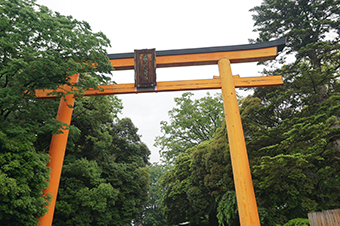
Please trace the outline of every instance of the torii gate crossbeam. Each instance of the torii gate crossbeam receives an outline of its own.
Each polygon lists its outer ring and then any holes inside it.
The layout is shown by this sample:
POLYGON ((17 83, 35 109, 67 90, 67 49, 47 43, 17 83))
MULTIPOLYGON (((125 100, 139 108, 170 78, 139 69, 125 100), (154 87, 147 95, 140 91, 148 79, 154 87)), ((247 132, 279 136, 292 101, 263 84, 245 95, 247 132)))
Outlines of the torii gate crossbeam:
MULTIPOLYGON (((256 62, 275 59, 276 55, 285 47, 285 39, 279 39, 273 41, 255 44, 203 48, 160 51, 156 51, 156 68, 169 67, 204 65, 218 64, 220 76, 216 76, 212 79, 163 82, 158 82, 156 87, 148 88, 136 88, 134 84, 125 84, 105 85, 99 86, 99 90, 86 90, 84 96, 108 95, 134 93, 177 91, 211 89, 222 89, 222 93, 228 134, 229 146, 233 170, 235 187, 241 226, 259 226, 260 224, 254 190, 252 182, 248 158, 243 131, 236 95, 235 88, 252 87, 261 87, 282 85, 282 76, 254 77, 242 78, 232 75, 230 63, 256 62)), ((48 165, 52 169, 50 186, 43 193, 52 195, 52 200, 47 213, 39 219, 39 226, 51 226, 52 222, 63 162, 68 136, 68 131, 63 129, 63 133, 53 135, 50 147, 50 153, 51 159, 48 165)), ((123 54, 109 54, 108 56, 115 70, 127 70, 134 69, 134 53, 125 53, 123 54)), ((61 97, 57 118, 60 121, 69 125, 71 121, 73 108, 67 107, 75 105, 73 95, 67 95, 65 99, 61 97)), ((37 98, 57 98, 49 93, 55 90, 36 90, 35 94, 37 98)), ((71 83, 77 83, 79 74, 71 76, 71 83)), ((65 92, 70 88, 66 86, 60 87, 55 91, 65 92)))

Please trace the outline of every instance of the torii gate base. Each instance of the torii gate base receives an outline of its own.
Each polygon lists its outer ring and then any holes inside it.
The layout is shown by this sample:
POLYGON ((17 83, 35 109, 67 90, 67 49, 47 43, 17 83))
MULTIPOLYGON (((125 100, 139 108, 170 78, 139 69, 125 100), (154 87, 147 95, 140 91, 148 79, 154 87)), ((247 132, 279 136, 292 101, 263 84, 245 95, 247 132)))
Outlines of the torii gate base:
MULTIPOLYGON (((153 90, 148 89, 140 92, 152 92, 215 89, 221 88, 222 92, 228 136, 234 179, 240 222, 241 226, 260 226, 259 217, 251 175, 243 131, 236 94, 235 87, 254 87, 275 86, 282 85, 282 80, 281 76, 241 78, 237 76, 232 75, 230 63, 250 62, 274 59, 279 51, 283 49, 285 42, 284 38, 270 42, 251 45, 246 45, 227 47, 219 47, 181 50, 159 51, 160 57, 156 59, 157 67, 185 66, 194 65, 205 65, 218 63, 220 76, 205 80, 197 80, 166 82, 159 82, 153 90)), ((63 127, 63 132, 57 135, 53 135, 50 150, 51 161, 48 165, 52 169, 50 187, 44 191, 45 195, 52 194, 52 200, 47 213, 39 219, 39 226, 51 226, 52 222, 63 162, 68 136, 68 130, 63 127)), ((91 90, 85 91, 85 96, 102 95, 109 95, 127 93, 139 93, 133 84, 119 84, 117 85, 107 85, 99 86, 105 91, 91 90)), ((70 125, 73 109, 68 106, 74 106, 74 100, 73 95, 67 95, 66 99, 62 98, 61 99, 58 111, 57 119, 65 124, 70 125)), ((131 61, 131 54, 117 54, 120 56, 113 55, 109 55, 111 63, 116 69, 120 70, 133 69, 133 58, 131 61)), ((49 94, 52 90, 37 90, 35 94, 37 98, 54 98, 55 96, 49 94)), ((71 83, 77 82, 79 75, 76 74, 71 77, 71 83)), ((66 86, 64 88, 60 88, 56 91, 66 91, 70 88, 66 86)))

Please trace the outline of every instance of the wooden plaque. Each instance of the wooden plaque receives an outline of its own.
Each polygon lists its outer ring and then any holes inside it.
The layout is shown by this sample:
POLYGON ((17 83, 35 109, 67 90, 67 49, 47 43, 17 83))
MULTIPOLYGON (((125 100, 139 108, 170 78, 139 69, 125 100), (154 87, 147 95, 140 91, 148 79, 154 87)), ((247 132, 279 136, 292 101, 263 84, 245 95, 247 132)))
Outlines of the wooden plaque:
POLYGON ((135 87, 140 88, 145 88, 154 87, 157 85, 156 78, 156 53, 155 49, 144 49, 142 50, 135 50, 134 53, 134 58, 135 80, 135 87))

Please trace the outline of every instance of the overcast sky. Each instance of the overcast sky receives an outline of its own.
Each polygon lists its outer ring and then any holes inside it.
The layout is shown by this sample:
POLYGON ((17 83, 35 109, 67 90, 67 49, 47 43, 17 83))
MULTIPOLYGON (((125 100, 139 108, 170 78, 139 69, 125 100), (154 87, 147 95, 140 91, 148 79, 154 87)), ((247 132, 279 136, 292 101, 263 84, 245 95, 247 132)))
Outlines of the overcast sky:
MULTIPOLYGON (((132 52, 136 49, 145 49, 156 48, 156 50, 164 50, 248 44, 248 38, 256 38, 257 34, 253 31, 253 21, 249 9, 261 4, 262 0, 240 0, 236 1, 224 0, 211 0, 207 1, 197 0, 175 0, 169 1, 157 0, 58 0, 37 0, 38 4, 46 6, 53 11, 57 11, 63 15, 71 15, 74 19, 87 21, 94 32, 102 31, 111 41, 111 47, 107 49, 108 53, 119 53, 132 52)), ((155 137, 160 135, 160 121, 168 121, 168 111, 174 107, 174 98, 181 96, 183 92, 169 92, 165 93, 131 94, 117 95, 123 102, 123 113, 120 118, 129 117, 137 127, 144 143, 151 149, 151 162, 159 161, 158 149, 153 146, 155 137)), ((218 74, 218 65, 198 66, 157 69, 157 81, 185 80, 196 79, 209 79, 218 74)), ((254 63, 246 63, 242 64, 232 64, 232 74, 238 74, 242 77, 257 76, 262 69, 254 63)), ((134 70, 126 71, 113 71, 113 80, 119 83, 134 83, 134 70)), ((207 91, 194 91, 196 99, 203 97, 207 91)), ((219 90, 209 90, 211 94, 221 91, 219 90)), ((247 93, 239 91, 242 96, 247 95, 247 93)))

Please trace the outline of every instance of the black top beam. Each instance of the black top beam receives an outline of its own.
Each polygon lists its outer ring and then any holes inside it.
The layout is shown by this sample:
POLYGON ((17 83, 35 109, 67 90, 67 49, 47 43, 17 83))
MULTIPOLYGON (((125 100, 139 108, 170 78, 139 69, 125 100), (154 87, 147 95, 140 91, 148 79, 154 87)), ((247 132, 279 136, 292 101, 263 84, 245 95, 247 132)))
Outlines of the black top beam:
MULTIPOLYGON (((277 46, 277 50, 278 52, 282 51, 285 46, 286 40, 286 38, 283 38, 275 40, 266 42, 251 44, 238 45, 228 46, 210 47, 200 48, 182 49, 172 50, 166 50, 156 51, 156 56, 166 56, 175 55, 194 54, 209 53, 218 52, 239 51, 246 50, 259 49, 272 47, 277 46)), ((108 54, 109 59, 115 59, 134 58, 134 52, 129 53, 108 54)))

